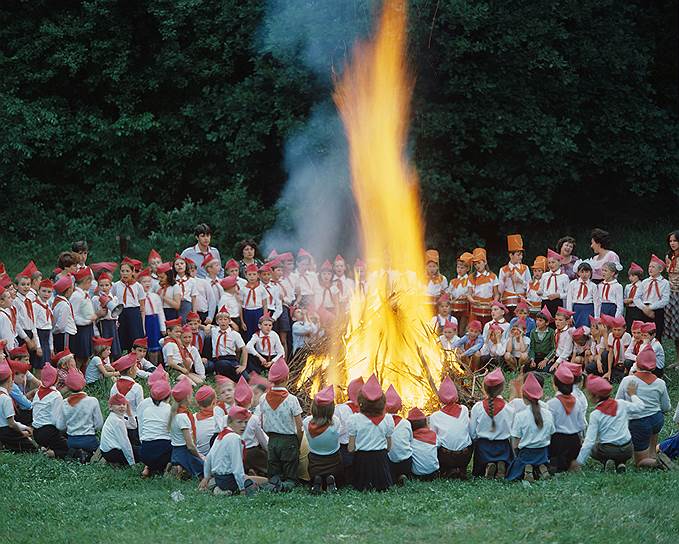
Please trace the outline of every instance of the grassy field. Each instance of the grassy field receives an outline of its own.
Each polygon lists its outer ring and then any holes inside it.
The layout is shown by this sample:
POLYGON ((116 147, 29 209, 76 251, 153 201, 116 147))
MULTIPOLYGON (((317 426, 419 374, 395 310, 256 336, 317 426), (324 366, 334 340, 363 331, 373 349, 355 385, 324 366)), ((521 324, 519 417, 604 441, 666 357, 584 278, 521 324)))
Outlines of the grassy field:
MULTIPOLYGON (((158 542, 172 538, 172 542, 238 542, 242 544, 269 542, 344 542, 353 543, 421 542, 510 543, 590 542, 605 543, 639 542, 676 543, 679 538, 679 472, 639 471, 629 467, 627 475, 604 474, 591 460, 580 475, 561 475, 549 481, 530 484, 475 480, 408 483, 407 487, 380 494, 344 490, 333 496, 312 497, 304 487, 282 496, 263 493, 253 497, 215 497, 197 491, 197 482, 183 482, 164 477, 147 481, 140 479, 141 467, 122 469, 49 460, 40 455, 16 455, 0 451, 0 524, 7 542, 158 542)), ((671 371, 667 377, 673 404, 679 399, 679 372, 671 371)), ((669 413, 661 436, 665 437, 675 431, 669 413)), ((668 360, 675 360, 669 349, 668 360)))

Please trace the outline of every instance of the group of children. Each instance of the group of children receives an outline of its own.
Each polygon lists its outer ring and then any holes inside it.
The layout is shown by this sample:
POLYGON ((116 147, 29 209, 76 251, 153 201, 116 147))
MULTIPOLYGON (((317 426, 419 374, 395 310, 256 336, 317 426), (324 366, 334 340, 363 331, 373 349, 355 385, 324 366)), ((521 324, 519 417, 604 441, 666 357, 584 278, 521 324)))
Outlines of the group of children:
MULTIPOLYGON (((341 255, 317 269, 313 257, 302 248, 297 254, 272 252, 265 264, 257 260, 252 246, 246 262, 229 259, 222 270, 218 252, 210 246, 210 230, 204 224, 195 232, 198 244, 165 263, 155 250, 148 255, 148 266, 127 256, 120 264, 118 281, 112 281, 117 263, 87 264, 87 245, 80 242, 59 257, 59 266, 47 280, 32 261, 13 280, 0 268, 0 337, 3 384, 0 388, 0 440, 6 448, 20 450, 42 447, 49 456, 88 459, 96 452, 114 464, 145 463, 144 475, 163 472, 169 463, 189 475, 205 474, 201 486, 233 493, 261 485, 280 490, 289 489, 299 476, 300 443, 306 444, 307 469, 315 492, 351 482, 359 489, 381 489, 410 477, 465 477, 473 453, 475 475, 535 478, 582 464, 589 455, 621 464, 633 454, 639 466, 657 465, 656 441, 669 401, 662 377, 666 359, 659 339, 665 326, 674 339, 678 241, 670 235, 670 253, 665 261, 652 255, 647 278, 634 262, 629 269, 630 284, 623 288, 615 278, 622 267, 609 257, 577 262, 551 250, 529 268, 524 263, 521 235, 508 236, 509 261, 497 275, 488 270, 486 250, 478 248, 457 258, 457 277, 449 281, 440 273, 438 251, 426 251, 427 292, 435 309, 431 323, 444 353, 451 352, 473 371, 483 373, 487 399, 470 410, 458 404, 454 384, 446 378, 438 392, 442 409, 428 416, 415 407, 402 419, 400 398, 391 386, 384 395, 376 379, 348 384, 349 402, 335 406, 335 392, 330 385, 315 397, 310 416, 303 420, 299 401, 285 389, 287 357, 342 318, 354 293, 367 289, 365 266, 358 259, 351 275, 341 255), (83 392, 85 385, 113 377, 106 422, 96 400, 83 392), (528 376, 509 403, 502 400, 501 366, 528 376), (597 406, 585 435, 586 400, 576 383, 587 374, 587 388, 597 406), (558 396, 546 403, 541 401, 543 373, 552 373, 558 396), (617 400, 608 399, 611 382, 621 381, 617 400), (148 380, 151 396, 145 399, 138 379, 148 380), (205 384, 210 373, 216 374, 216 390, 205 384), (181 378, 171 388, 167 372, 181 378), (194 414, 189 407, 194 401, 200 410, 194 414), (670 281, 661 275, 667 267, 670 281)), ((677 456, 679 444, 671 441, 659 449, 677 456)))

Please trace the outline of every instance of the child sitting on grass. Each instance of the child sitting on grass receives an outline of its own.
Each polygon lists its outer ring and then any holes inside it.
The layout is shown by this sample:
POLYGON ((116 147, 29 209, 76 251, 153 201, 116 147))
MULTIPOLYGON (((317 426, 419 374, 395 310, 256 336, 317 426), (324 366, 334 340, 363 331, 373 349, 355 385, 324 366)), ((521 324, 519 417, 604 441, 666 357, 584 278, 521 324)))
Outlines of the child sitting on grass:
POLYGON ((192 395, 192 382, 187 378, 181 378, 172 390, 173 401, 169 425, 172 447, 171 464, 176 467, 176 473, 179 477, 185 472, 191 477, 203 475, 203 457, 196 447, 196 424, 194 415, 188 408, 192 395))
POLYGON ((413 438, 411 443, 412 451, 412 472, 414 477, 420 480, 427 481, 435 479, 439 473, 439 464, 437 452, 437 436, 435 432, 428 427, 426 415, 418 408, 414 407, 408 412, 408 421, 410 422, 413 434, 413 438))
POLYGON ((12 372, 7 362, 3 361, 0 364, 0 442, 6 449, 17 452, 32 452, 36 450, 30 438, 32 434, 32 428, 15 421, 15 415, 14 406, 9 394, 13 381, 12 372))
POLYGON ((63 399, 61 394, 56 388, 57 371, 50 363, 46 363, 42 369, 41 376, 41 384, 33 400, 33 438, 42 449, 48 457, 65 458, 68 452, 68 446, 65 438, 56 426, 61 414, 63 399))
POLYGON ((128 435, 128 421, 133 420, 136 427, 136 421, 132 416, 128 402, 124 395, 116 393, 110 397, 108 401, 110 412, 102 428, 101 435, 100 449, 103 458, 110 464, 114 466, 135 465, 135 458, 139 454, 134 451, 128 435))
POLYGON ((402 408, 402 400, 393 386, 394 385, 390 385, 385 394, 386 407, 386 412, 392 415, 394 422, 394 429, 391 439, 391 447, 388 452, 389 464, 393 482, 400 486, 404 485, 405 481, 412 475, 412 429, 409 420, 398 415, 398 413, 402 408))
POLYGON ((120 374, 111 366, 110 361, 111 349, 113 338, 108 338, 94 337, 92 341, 93 343, 93 352, 86 366, 85 373, 85 377, 87 385, 109 377, 116 377, 120 374))

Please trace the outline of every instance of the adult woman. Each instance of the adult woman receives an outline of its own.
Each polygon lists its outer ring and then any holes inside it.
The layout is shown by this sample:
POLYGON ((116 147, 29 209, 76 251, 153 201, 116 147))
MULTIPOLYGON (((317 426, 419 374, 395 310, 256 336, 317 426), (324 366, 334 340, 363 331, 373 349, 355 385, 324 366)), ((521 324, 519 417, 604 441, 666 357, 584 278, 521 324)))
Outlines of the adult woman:
POLYGON ((669 249, 666 258, 666 262, 670 287, 670 299, 668 304, 665 309, 665 324, 664 335, 674 341, 678 354, 679 352, 679 229, 668 234, 667 241, 669 249))
POLYGON ((574 268, 574 264, 580 259, 573 254, 575 249, 575 239, 570 236, 564 236, 558 240, 556 250, 560 253, 562 265, 561 266, 562 273, 566 274, 571 281, 577 277, 577 273, 574 268))
POLYGON ((239 275, 245 279, 245 270, 248 265, 254 263, 259 267, 263 265, 263 262, 256 257, 257 245, 253 239, 245 239, 238 243, 239 252, 241 256, 239 263, 239 275))
POLYGON ((592 280, 595 284, 599 284, 603 280, 602 275, 602 268, 604 263, 609 262, 613 262, 620 265, 620 260, 618 255, 613 251, 609 249, 610 245, 610 235, 607 231, 597 228, 591 231, 591 247, 595 255, 588 260, 592 268, 592 280))

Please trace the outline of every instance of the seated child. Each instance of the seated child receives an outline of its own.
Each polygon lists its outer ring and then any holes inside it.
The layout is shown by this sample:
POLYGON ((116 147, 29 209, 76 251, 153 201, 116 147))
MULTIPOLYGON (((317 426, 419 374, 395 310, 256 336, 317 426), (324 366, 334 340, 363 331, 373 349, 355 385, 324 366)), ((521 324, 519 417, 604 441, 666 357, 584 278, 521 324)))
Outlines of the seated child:
POLYGON ((451 312, 450 298, 447 293, 443 293, 439 298, 436 305, 437 313, 431 320, 430 324, 436 334, 441 335, 445 326, 448 324, 453 324, 457 329, 458 322, 457 318, 452 315, 451 312))
POLYGON ((526 323, 524 319, 519 317, 510 328, 507 340, 506 350, 504 356, 504 360, 510 369, 514 371, 528 364, 529 362, 529 351, 530 339, 525 336, 526 323))
POLYGON ((134 339, 132 349, 136 357, 137 371, 137 378, 147 380, 151 373, 155 371, 156 366, 149 361, 146 356, 149 351, 148 348, 148 341, 146 337, 134 339))
POLYGON ((437 453, 441 476, 445 478, 454 478, 467 479, 467 469, 472 453, 472 443, 469 433, 469 411, 467 407, 459 404, 459 400, 457 388, 449 376, 446 376, 439 387, 438 396, 441 403, 441 408, 429 416, 429 426, 435 433, 437 437, 437 453))
POLYGON ((583 407, 572 393, 574 380, 573 374, 566 364, 560 364, 553 376, 554 387, 558 392, 556 396, 548 401, 547 405, 553 416, 554 420, 555 431, 551 438, 549 449, 550 464, 551 472, 563 472, 569 469, 573 460, 577 458, 581 445, 581 435, 584 431, 586 426, 586 405, 583 407))
POLYGON ((203 475, 203 457, 196 447, 196 423, 194 415, 188 408, 192 395, 192 382, 187 378, 183 377, 177 383, 172 390, 173 401, 169 425, 172 448, 171 464, 177 467, 176 474, 180 475, 185 472, 192 477, 203 475))
POLYGON ((225 376, 232 380, 234 384, 242 373, 247 380, 248 375, 246 371, 247 363, 247 354, 246 345, 241 335, 230 326, 231 320, 225 308, 221 308, 217 313, 215 317, 218 326, 211 325, 206 329, 210 336, 210 341, 212 357, 212 364, 217 375, 225 376))
POLYGON ((261 427, 259 404, 260 397, 267 391, 267 386, 257 382, 255 373, 251 378, 250 386, 241 375, 233 393, 233 399, 237 405, 250 410, 255 417, 249 419, 243 434, 243 440, 245 444, 245 469, 248 474, 254 473, 258 476, 266 476, 268 468, 268 437, 261 427))
POLYGON ((36 442, 43 450, 48 457, 65 458, 68 452, 68 447, 65 436, 57 429, 57 423, 61 417, 63 398, 61 394, 56 388, 57 369, 47 362, 42 369, 41 376, 41 385, 33 400, 33 437, 36 442))
POLYGON ((427 426, 427 419, 424 413, 418 407, 413 407, 408 414, 408 421, 410 422, 413 434, 412 447, 412 472, 415 477, 420 480, 429 481, 435 479, 439 473, 439 464, 437 452, 437 434, 427 426))
POLYGON ((492 323, 489 329, 488 336, 485 340, 480 352, 481 353, 480 362, 481 367, 489 366, 492 368, 501 366, 504 360, 507 347, 507 342, 503 337, 503 329, 496 323, 492 323))
POLYGON ((128 423, 131 419, 136 427, 136 420, 132 416, 127 399, 121 393, 116 393, 110 397, 108 401, 110 412, 102 428, 101 434, 100 449, 103 458, 110 464, 116 466, 135 465, 135 452, 128 436, 128 423))
POLYGON ((137 370, 136 357, 135 353, 131 352, 123 356, 113 363, 113 368, 121 375, 113 385, 109 393, 110 397, 118 393, 126 397, 128 401, 128 409, 131 415, 126 421, 129 437, 133 446, 138 447, 140 444, 138 432, 138 425, 136 420, 137 408, 144 399, 143 388, 135 380, 137 370))
POLYGON ((32 429, 28 426, 16 421, 14 406, 9 394, 13 381, 11 369, 5 360, 0 363, 0 443, 5 448, 11 451, 20 452, 34 452, 35 448, 30 438, 32 434, 32 429))
POLYGON ((642 328, 644 324, 642 321, 634 320, 631 324, 631 332, 632 340, 625 352, 625 363, 626 372, 629 372, 636 360, 636 358, 640 350, 644 343, 642 328))
POLYGON ((195 398, 197 404, 200 410, 195 414, 196 426, 196 447, 201 455, 205 456, 207 455, 214 440, 220 430, 217 425, 217 421, 214 413, 216 402, 216 395, 214 389, 208 385, 204 385, 196 391, 195 398))
POLYGON ((111 346, 114 339, 108 338, 95 337, 92 339, 93 345, 93 352, 86 366, 85 373, 86 384, 94 383, 105 378, 117 376, 120 374, 110 365, 111 346))
POLYGON ((306 344, 310 341, 310 339, 319 333, 320 327, 318 316, 314 313, 306 309, 296 308, 293 314, 292 337, 292 343, 293 355, 306 344))
MULTIPOLYGON (((168 422, 171 417, 171 408, 170 404, 171 388, 166 375, 156 380, 151 380, 150 387, 150 397, 144 400, 140 406, 137 413, 140 440, 139 459, 145 466, 141 477, 148 477, 159 474, 163 474, 170 462, 172 451, 168 422)), ((159 365, 156 373, 164 367, 159 365)))
POLYGON ((390 470, 393 482, 400 486, 404 485, 406 480, 412 475, 412 429, 409 420, 398 415, 398 413, 402 408, 402 401, 394 387, 390 385, 385 394, 386 412, 392 415, 394 422, 394 429, 391 439, 391 446, 388 452, 390 470))
POLYGON ((515 415, 511 430, 512 440, 516 455, 509 468, 507 475, 509 481, 523 479, 530 482, 534 481, 537 472, 542 480, 551 477, 548 469, 549 457, 549 447, 554 429, 554 423, 552 414, 545 403, 541 402, 543 390, 533 373, 528 373, 522 388, 523 401, 531 410, 522 410, 515 415))
POLYGON ((535 315, 535 322, 536 326, 530 334, 529 355, 529 366, 531 370, 539 369, 541 370, 545 368, 554 355, 554 329, 548 326, 553 319, 546 305, 540 312, 535 315))
POLYGON ((525 334, 528 338, 534 329, 535 329, 536 325, 535 319, 529 315, 530 313, 530 308, 528 304, 525 300, 521 299, 518 303, 515 310, 516 314, 510 321, 510 327, 514 326, 519 319, 523 319, 525 322, 525 334))
POLYGON ((343 466, 340 451, 339 436, 340 422, 338 417, 334 415, 334 387, 330 385, 317 393, 311 405, 311 415, 306 417, 303 422, 304 432, 309 445, 308 464, 308 471, 312 483, 311 494, 320 494, 325 488, 329 493, 337 490, 337 481, 343 481, 343 466))
POLYGON ((632 457, 634 452, 629 427, 629 416, 639 414, 644 408, 643 402, 636 394, 636 382, 630 381, 626 383, 628 400, 616 399, 609 398, 613 388, 609 381, 597 376, 589 376, 586 382, 586 389, 595 407, 591 413, 585 437, 578 456, 571 466, 571 471, 577 471, 586 462, 590 455, 595 459, 601 462, 606 470, 615 470, 619 473, 624 473, 626 469, 625 463, 632 457))
POLYGON ((214 415, 218 430, 222 430, 226 425, 229 410, 234 404, 234 393, 236 384, 229 378, 218 373, 215 378, 216 386, 217 401, 214 410, 214 415))
POLYGON ((441 346, 444 351, 453 351, 453 343, 460 338, 457 335, 457 325, 450 323, 446 323, 443 327, 443 333, 439 337, 439 342, 441 346))
POLYGON ((470 367, 472 371, 476 371, 481 367, 480 360, 480 351, 483 346, 484 342, 483 336, 481 336, 481 332, 482 328, 481 323, 477 320, 471 320, 468 325, 466 334, 453 343, 453 347, 456 351, 461 362, 470 367))

